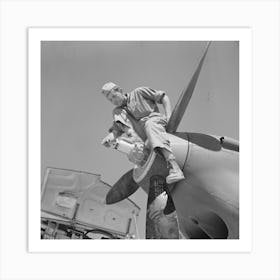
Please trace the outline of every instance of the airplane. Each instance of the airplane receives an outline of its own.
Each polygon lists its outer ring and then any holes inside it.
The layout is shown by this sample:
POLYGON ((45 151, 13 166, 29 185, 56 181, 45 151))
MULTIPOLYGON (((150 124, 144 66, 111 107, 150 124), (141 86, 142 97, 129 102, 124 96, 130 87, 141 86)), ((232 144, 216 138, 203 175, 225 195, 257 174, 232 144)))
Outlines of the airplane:
MULTIPOLYGON (((180 234, 186 239, 239 239, 239 141, 228 137, 189 132, 176 132, 192 96, 202 67, 211 42, 208 42, 204 52, 188 84, 183 90, 175 107, 166 128, 173 152, 177 161, 184 173, 186 179, 167 186, 176 210, 180 234)), ((106 199, 106 204, 113 204, 129 197, 140 187, 148 194, 154 180, 164 180, 168 174, 166 163, 161 155, 151 150, 145 157, 148 150, 147 145, 139 148, 138 158, 142 159, 142 163, 137 165, 122 176, 113 186, 107 194, 106 199)), ((135 146, 120 139, 110 145, 115 149, 128 155, 135 146)))

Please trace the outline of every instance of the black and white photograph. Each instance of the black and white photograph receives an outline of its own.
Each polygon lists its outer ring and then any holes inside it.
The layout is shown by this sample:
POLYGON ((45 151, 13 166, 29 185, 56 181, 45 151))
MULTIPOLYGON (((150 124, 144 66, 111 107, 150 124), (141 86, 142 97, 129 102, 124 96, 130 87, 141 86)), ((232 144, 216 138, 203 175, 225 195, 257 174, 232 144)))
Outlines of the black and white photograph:
POLYGON ((239 239, 239 41, 41 41, 41 239, 239 239))
POLYGON ((0 195, 0 279, 11 280, 59 280, 133 280, 153 279, 158 280, 238 280, 280 280, 279 174, 280 98, 279 94, 280 2, 276 0, 237 0, 125 1, 65 0, 61 1, 1 0, 0 5, 0 126, 1 134, 0 195))

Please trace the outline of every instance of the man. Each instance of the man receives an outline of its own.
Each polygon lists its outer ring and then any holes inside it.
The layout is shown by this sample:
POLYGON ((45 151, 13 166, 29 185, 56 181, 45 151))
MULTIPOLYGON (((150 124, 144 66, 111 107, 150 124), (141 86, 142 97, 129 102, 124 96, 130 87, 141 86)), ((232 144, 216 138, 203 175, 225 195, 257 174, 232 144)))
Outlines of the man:
POLYGON ((113 111, 113 118, 114 122, 109 134, 103 139, 102 144, 109 147, 109 143, 117 138, 124 133, 128 134, 135 139, 139 136, 144 142, 147 140, 150 147, 157 152, 161 153, 167 162, 170 169, 169 174, 166 179, 167 184, 174 183, 184 179, 184 175, 177 163, 171 149, 165 128, 171 115, 171 107, 170 100, 164 91, 157 91, 147 87, 143 87, 137 88, 131 92, 124 94, 121 88, 112 82, 107 82, 102 88, 102 94, 116 107, 113 111), (165 114, 165 116, 160 113, 157 104, 162 104, 165 114))

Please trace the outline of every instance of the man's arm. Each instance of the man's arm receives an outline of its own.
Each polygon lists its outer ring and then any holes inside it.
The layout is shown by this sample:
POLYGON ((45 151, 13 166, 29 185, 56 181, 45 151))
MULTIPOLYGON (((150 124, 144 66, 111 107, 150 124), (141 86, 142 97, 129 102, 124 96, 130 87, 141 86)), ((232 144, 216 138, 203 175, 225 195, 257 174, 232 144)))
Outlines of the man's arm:
POLYGON ((109 134, 102 140, 101 144, 105 146, 106 147, 110 147, 111 144, 120 136, 124 133, 124 130, 122 124, 118 122, 114 122, 112 126, 109 130, 109 134))
POLYGON ((171 112, 172 113, 170 100, 166 93, 164 91, 160 90, 155 90, 151 88, 147 87, 140 87, 135 90, 145 98, 153 101, 159 104, 162 104, 164 109, 165 114, 167 121, 168 121, 171 116, 171 112))
POLYGON ((162 103, 164 110, 167 121, 168 122, 171 116, 172 111, 171 108, 171 103, 169 97, 165 94, 162 98, 162 103))
POLYGON ((110 144, 120 137, 131 143, 138 142, 142 142, 141 138, 140 138, 134 130, 133 128, 129 127, 126 125, 121 123, 121 122, 118 121, 113 124, 113 125, 109 130, 109 134, 102 140, 101 144, 105 146, 106 147, 110 147, 110 144))
POLYGON ((114 132, 110 132, 102 141, 101 144, 105 146, 106 147, 110 147, 111 143, 116 140, 117 137, 116 136, 114 132))

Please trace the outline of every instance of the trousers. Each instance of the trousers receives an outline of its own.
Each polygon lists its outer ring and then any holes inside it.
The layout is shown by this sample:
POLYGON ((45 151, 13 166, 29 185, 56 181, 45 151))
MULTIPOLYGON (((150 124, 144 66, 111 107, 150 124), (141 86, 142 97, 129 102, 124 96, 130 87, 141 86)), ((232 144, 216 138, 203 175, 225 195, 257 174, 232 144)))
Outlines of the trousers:
POLYGON ((166 132, 166 127, 167 123, 166 119, 162 114, 158 113, 151 113, 150 115, 139 120, 139 124, 143 127, 144 130, 149 143, 150 148, 153 149, 160 148, 165 149, 172 153, 172 151, 170 145, 170 141, 168 140, 168 136, 166 132))

